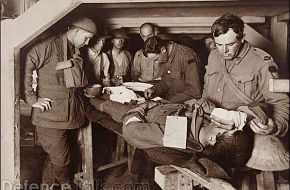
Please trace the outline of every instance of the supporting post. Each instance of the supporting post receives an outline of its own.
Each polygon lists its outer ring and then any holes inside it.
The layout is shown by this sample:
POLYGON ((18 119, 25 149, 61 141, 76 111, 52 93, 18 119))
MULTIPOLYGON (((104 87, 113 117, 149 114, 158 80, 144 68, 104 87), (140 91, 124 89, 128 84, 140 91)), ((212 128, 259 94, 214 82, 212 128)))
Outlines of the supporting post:
POLYGON ((88 125, 88 126, 85 127, 80 129, 80 131, 82 139, 81 152, 82 150, 82 166, 83 172, 75 175, 75 182, 81 189, 86 190, 94 190, 94 181, 93 164, 92 145, 92 126, 90 121, 88 125))

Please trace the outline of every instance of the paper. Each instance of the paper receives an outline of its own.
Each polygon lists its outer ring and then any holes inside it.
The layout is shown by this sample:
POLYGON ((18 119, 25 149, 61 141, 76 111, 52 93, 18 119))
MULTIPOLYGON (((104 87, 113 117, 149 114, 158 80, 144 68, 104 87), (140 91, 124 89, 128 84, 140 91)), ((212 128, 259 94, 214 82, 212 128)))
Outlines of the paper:
POLYGON ((187 129, 187 119, 186 117, 174 116, 167 116, 166 121, 164 135, 163 140, 163 144, 165 147, 169 147, 176 148, 186 149, 187 129))

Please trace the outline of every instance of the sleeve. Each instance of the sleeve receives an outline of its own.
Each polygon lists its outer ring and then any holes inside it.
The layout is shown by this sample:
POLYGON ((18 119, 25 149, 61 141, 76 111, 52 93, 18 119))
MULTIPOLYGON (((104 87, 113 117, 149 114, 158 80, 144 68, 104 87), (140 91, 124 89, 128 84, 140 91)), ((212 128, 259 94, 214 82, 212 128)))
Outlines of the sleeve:
POLYGON ((209 72, 212 67, 212 64, 215 63, 213 52, 213 51, 209 54, 208 61, 208 65, 204 68, 206 68, 206 71, 204 77, 204 84, 203 88, 202 97, 203 99, 207 100, 209 99, 208 92, 208 87, 209 83, 208 85, 209 80, 208 76, 209 72))
POLYGON ((140 59, 140 53, 138 50, 135 54, 133 61, 132 70, 132 74, 131 72, 132 78, 133 80, 137 80, 141 74, 141 70, 140 59))
POLYGON ((278 93, 270 92, 269 89, 269 79, 274 77, 269 70, 269 65, 264 65, 260 70, 258 74, 258 82, 260 90, 265 98, 265 102, 270 105, 271 105, 271 113, 269 113, 268 117, 272 119, 276 125, 277 126, 277 130, 275 134, 273 135, 277 136, 282 137, 286 135, 288 131, 289 111, 289 97, 287 94, 283 93, 278 93))
POLYGON ((110 62, 106 53, 104 53, 102 54, 104 63, 103 62, 104 69, 103 67, 104 77, 105 77, 104 81, 110 81, 110 77, 109 72, 110 62))
POLYGON ((184 73, 185 90, 183 92, 177 93, 171 98, 170 97, 169 101, 175 103, 183 102, 189 99, 194 98, 200 98, 201 96, 202 87, 200 77, 200 67, 201 65, 199 57, 195 54, 195 52, 188 51, 184 56, 183 65, 182 65, 184 73))
POLYGON ((37 70, 41 68, 48 58, 48 54, 50 53, 49 48, 46 43, 39 43, 33 47, 27 52, 25 61, 24 78, 24 96, 25 102, 29 104, 30 105, 34 104, 37 100, 37 96, 32 87, 33 82, 33 78, 32 75, 34 70, 37 70))

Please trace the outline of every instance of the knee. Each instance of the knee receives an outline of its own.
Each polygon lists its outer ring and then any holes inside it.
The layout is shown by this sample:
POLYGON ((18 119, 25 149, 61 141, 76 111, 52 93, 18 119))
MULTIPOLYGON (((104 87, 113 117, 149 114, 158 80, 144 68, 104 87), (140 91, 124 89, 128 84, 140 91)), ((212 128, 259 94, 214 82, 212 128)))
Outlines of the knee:
POLYGON ((132 129, 131 124, 129 124, 124 126, 123 125, 122 131, 124 139, 130 144, 134 146, 136 146, 134 134, 133 136, 133 127, 132 129))

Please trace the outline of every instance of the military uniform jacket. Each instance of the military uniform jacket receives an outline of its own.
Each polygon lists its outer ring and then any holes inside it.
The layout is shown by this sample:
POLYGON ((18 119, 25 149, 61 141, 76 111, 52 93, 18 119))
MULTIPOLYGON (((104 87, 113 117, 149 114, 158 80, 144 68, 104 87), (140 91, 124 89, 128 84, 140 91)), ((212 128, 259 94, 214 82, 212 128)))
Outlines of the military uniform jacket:
MULTIPOLYGON (((235 85, 250 98, 255 102, 269 104, 272 108, 267 117, 274 119, 273 120, 278 127, 278 131, 274 135, 283 136, 288 132, 289 108, 289 97, 283 93, 274 93, 269 91, 269 79, 272 78, 278 77, 277 71, 277 67, 270 55, 260 49, 252 47, 248 42, 245 42, 238 56, 234 60, 226 61, 226 67, 231 78, 235 85)), ((206 67, 206 73, 204 79, 205 83, 203 93, 203 98, 212 102, 218 107, 221 107, 227 109, 234 109, 246 104, 235 95, 227 84, 223 75, 222 68, 223 59, 215 48, 210 54, 208 60, 208 64, 206 67)))
POLYGON ((64 34, 61 35, 50 37, 32 47, 26 56, 24 80, 24 87, 25 101, 30 105, 34 104, 37 100, 38 97, 49 98, 55 102, 51 102, 51 109, 42 112, 40 108, 32 108, 32 123, 37 126, 49 128, 68 129, 79 128, 85 121, 84 112, 84 107, 83 102, 80 96, 80 92, 75 88, 66 88, 64 77, 64 70, 56 70, 56 63, 66 60, 64 57, 64 51, 67 51, 68 58, 72 57, 74 47, 68 43, 67 50, 64 50, 64 34), (37 70, 38 80, 38 84, 36 94, 33 90, 32 85, 32 74, 33 70, 37 70))
POLYGON ((123 123, 123 135, 127 142, 137 148, 142 149, 150 148, 155 147, 159 147, 163 146, 163 141, 162 139, 164 135, 165 126, 166 120, 166 116, 173 115, 176 111, 184 106, 183 104, 163 104, 165 105, 160 105, 153 108, 149 110, 146 114, 144 110, 140 109, 139 107, 134 110, 129 111, 124 118, 123 123), (136 121, 129 122, 131 118, 138 118, 138 120, 136 121))
POLYGON ((197 55, 193 50, 182 45, 178 44, 174 42, 171 42, 173 46, 168 60, 164 65, 163 69, 164 69, 162 80, 153 87, 155 91, 155 96, 161 96, 166 99, 173 103, 180 103, 193 98, 200 98, 202 89, 201 84, 199 73, 200 65, 200 61, 197 55))

